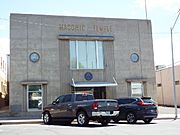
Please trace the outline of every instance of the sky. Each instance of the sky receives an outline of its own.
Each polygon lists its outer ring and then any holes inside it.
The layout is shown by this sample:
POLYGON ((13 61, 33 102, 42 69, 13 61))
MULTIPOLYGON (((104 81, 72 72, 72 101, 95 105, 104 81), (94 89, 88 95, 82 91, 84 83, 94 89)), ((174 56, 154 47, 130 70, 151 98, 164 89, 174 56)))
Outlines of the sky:
MULTIPOLYGON (((53 15, 81 16, 96 17, 118 18, 137 19, 146 19, 145 4, 145 0, 1 0, 0 11, 0 46, 1 50, 0 51, 6 53, 10 53, 9 48, 9 41, 10 43, 9 34, 9 19, 10 13, 40 14, 53 15)), ((179 13, 180 7, 180 0, 146 0, 147 14, 147 19, 151 20, 152 24, 152 31, 153 41, 154 55, 155 65, 169 65, 172 63, 171 42, 171 38, 170 29, 174 24, 177 17, 179 13)), ((173 30, 173 39, 174 55, 174 59, 175 63, 180 63, 180 16, 173 30)))

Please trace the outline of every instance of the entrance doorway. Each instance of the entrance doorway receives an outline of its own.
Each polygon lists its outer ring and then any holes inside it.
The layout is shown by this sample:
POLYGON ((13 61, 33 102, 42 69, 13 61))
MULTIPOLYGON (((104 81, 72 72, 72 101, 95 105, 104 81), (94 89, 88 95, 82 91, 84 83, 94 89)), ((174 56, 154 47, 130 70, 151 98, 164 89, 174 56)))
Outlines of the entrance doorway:
POLYGON ((94 98, 97 99, 106 99, 106 91, 105 87, 95 87, 94 90, 93 95, 94 93, 94 98))
POLYGON ((43 95, 42 90, 42 85, 28 85, 27 88, 27 108, 29 111, 34 110, 32 111, 38 110, 42 110, 42 93, 43 95))
POLYGON ((142 97, 144 94, 144 87, 143 83, 139 82, 131 82, 131 96, 134 97, 142 97))
POLYGON ((95 99, 106 99, 106 88, 104 87, 75 87, 77 88, 73 89, 73 92, 78 93, 86 93, 93 94, 95 99))

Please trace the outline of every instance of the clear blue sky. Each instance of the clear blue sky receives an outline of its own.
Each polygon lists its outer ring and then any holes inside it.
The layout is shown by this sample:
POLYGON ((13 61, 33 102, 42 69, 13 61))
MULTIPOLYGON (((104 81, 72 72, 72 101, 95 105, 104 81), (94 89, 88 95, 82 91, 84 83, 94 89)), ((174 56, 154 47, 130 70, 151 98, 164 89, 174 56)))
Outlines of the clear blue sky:
MULTIPOLYGON (((117 18, 146 19, 145 12, 145 0, 2 0, 0 7, 0 47, 5 49, 5 52, 10 52, 8 51, 9 41, 9 17, 10 13, 23 13, 38 14, 57 15, 80 16, 91 16, 117 18)), ((170 36, 170 28, 173 24, 178 14, 178 11, 180 7, 180 0, 146 0, 147 6, 147 13, 148 17, 152 22, 153 39, 155 59, 155 65, 163 64, 167 64, 165 65, 171 64, 170 36)), ((180 61, 180 52, 179 54, 180 46, 180 17, 174 29, 174 35, 175 61, 180 61)))

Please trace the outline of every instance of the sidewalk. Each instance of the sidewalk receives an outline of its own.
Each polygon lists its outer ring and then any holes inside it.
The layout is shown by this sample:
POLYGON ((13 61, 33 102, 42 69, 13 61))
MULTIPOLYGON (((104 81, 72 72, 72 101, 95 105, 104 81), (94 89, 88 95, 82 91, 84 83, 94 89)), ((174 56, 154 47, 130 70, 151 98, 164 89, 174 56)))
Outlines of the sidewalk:
POLYGON ((43 123, 42 119, 41 118, 41 112, 31 113, 28 115, 18 114, 14 113, 10 113, 8 107, 4 107, 6 108, 0 110, 0 125, 11 124, 38 124, 43 123))
MULTIPOLYGON (((174 107, 168 107, 162 106, 158 106, 158 111, 159 113, 157 118, 155 119, 159 120, 174 119, 175 117, 175 111, 174 107)), ((176 119, 180 119, 180 108, 177 109, 178 118, 176 119)))
POLYGON ((15 124, 39 124, 43 123, 42 119, 17 119, 15 120, 10 119, 6 120, 0 120, 0 125, 4 125, 15 124))
MULTIPOLYGON (((158 117, 154 119, 157 120, 161 120, 174 119, 175 118, 175 114, 158 114, 158 117)), ((178 114, 178 118, 176 119, 180 119, 180 114, 178 114)))
MULTIPOLYGON (((14 116, 14 117, 9 116, 7 117, 0 117, 0 125, 15 124, 42 124, 43 122, 41 118, 39 117, 29 117, 25 116, 27 117, 14 116)), ((175 117, 174 108, 170 107, 165 107, 159 106, 158 109, 159 113, 157 118, 154 120, 163 120, 172 119, 172 121, 175 117)), ((178 118, 176 119, 180 119, 180 108, 178 108, 178 118)))
POLYGON ((0 114, 0 125, 13 124, 39 124, 43 123, 42 118, 41 120, 41 116, 37 115, 39 116, 12 116, 8 115, 2 116, 4 115, 0 114))

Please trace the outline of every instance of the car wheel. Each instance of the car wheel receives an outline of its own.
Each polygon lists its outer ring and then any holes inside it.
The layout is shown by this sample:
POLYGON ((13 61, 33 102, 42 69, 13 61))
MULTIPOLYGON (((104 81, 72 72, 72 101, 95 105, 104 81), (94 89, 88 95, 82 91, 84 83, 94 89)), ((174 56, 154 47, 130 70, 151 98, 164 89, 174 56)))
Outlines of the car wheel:
POLYGON ((86 126, 89 122, 89 120, 87 114, 84 112, 82 111, 78 113, 77 116, 77 121, 79 126, 86 126))
POLYGON ((128 113, 127 114, 126 118, 128 123, 131 124, 132 124, 136 123, 137 119, 136 121, 136 117, 134 113, 130 112, 128 113))
POLYGON ((146 124, 149 124, 152 120, 154 118, 147 118, 143 120, 146 124))
POLYGON ((107 126, 110 121, 109 119, 103 119, 101 122, 101 123, 103 126, 107 126))
POLYGON ((50 116, 49 112, 44 112, 43 116, 43 120, 44 124, 51 124, 52 120, 51 115, 50 116))

